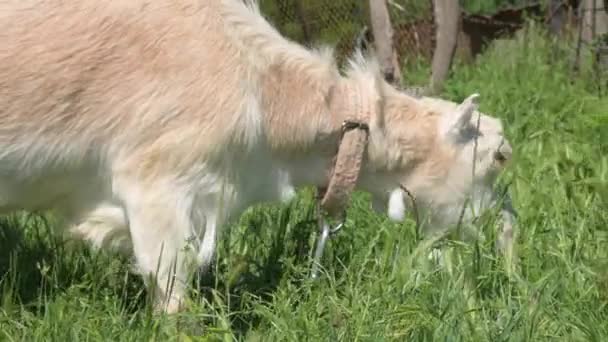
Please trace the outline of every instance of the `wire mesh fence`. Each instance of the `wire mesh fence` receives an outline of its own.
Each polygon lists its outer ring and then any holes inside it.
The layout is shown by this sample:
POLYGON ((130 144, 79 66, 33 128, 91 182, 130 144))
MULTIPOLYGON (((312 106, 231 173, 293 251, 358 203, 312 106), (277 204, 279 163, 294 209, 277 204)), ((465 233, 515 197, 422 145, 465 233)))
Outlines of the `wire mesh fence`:
MULTIPOLYGON (((608 19, 599 21, 589 20, 599 13, 608 16, 608 0, 460 0, 461 11, 461 21, 456 54, 459 58, 470 59, 482 51, 487 43, 505 34, 513 33, 523 27, 526 20, 533 19, 544 23, 549 31, 572 42, 571 56, 575 69, 583 58, 595 58, 599 76, 608 70, 608 19)), ((338 63, 342 63, 356 47, 364 42, 372 42, 374 38, 371 32, 369 0, 259 0, 262 11, 282 34, 305 45, 329 44, 335 47, 338 63)), ((436 40, 432 0, 387 0, 388 8, 393 30, 393 46, 401 64, 420 59, 430 61, 434 51, 436 40)))
MULTIPOLYGON (((357 45, 362 40, 373 41, 370 28, 369 0, 259 0, 263 12, 272 23, 284 34, 290 38, 306 45, 319 44, 330 44, 336 47, 338 60, 342 61, 357 45)), ((459 36, 459 55, 466 58, 479 53, 486 41, 490 40, 502 32, 511 32, 521 27, 524 10, 534 9, 538 12, 540 7, 537 0, 460 0, 463 11, 461 34, 459 36), (498 9, 503 8, 504 12, 497 16, 488 15, 483 12, 491 12, 491 8, 498 9)), ((435 31, 436 27, 433 15, 433 0, 387 0, 388 8, 393 30, 393 45, 402 63, 421 58, 429 61, 432 56, 436 41, 435 31)))
MULTIPOLYGON (((263 12, 274 25, 285 35, 290 38, 306 45, 330 44, 336 47, 338 61, 343 61, 355 48, 362 39, 372 40, 370 29, 369 1, 360 0, 336 0, 332 1, 316 0, 259 0, 263 12)), ((431 0, 391 0, 388 5, 394 32, 394 44, 396 51, 401 58, 422 54, 430 57, 434 39, 432 9, 431 0)))
POLYGON ((573 77, 581 73, 585 69, 593 74, 600 94, 606 93, 608 86, 608 0, 562 0, 554 1, 548 10, 547 22, 552 33, 556 33, 554 22, 560 22, 565 29, 561 37, 569 45, 567 57, 572 65, 573 77))

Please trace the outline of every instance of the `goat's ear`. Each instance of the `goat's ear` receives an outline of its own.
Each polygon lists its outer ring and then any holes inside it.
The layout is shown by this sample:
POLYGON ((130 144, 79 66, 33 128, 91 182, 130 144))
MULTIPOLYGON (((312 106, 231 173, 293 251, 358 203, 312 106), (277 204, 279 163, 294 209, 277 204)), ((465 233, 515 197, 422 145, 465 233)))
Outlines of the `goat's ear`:
POLYGON ((460 104, 457 107, 453 113, 444 113, 441 125, 441 135, 448 137, 457 138, 463 128, 467 126, 471 119, 473 114, 478 108, 478 100, 480 96, 477 92, 468 97, 460 104))

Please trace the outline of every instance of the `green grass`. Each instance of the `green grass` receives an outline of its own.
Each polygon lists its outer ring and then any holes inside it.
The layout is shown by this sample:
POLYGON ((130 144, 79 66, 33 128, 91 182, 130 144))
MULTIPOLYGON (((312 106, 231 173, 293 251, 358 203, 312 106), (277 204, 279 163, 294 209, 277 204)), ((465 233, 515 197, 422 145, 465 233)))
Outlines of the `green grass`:
POLYGON ((504 119, 507 134, 515 148, 515 162, 502 179, 510 182, 515 206, 519 213, 518 268, 507 274, 504 259, 493 251, 494 226, 491 218, 479 224, 488 242, 467 245, 450 240, 450 263, 442 269, 427 262, 428 246, 416 240, 413 221, 397 225, 369 211, 367 197, 360 193, 353 202, 345 229, 331 242, 325 256, 326 275, 317 283, 307 280, 315 229, 311 192, 305 189, 291 205, 251 208, 223 239, 213 272, 197 280, 189 310, 174 317, 152 316, 141 280, 129 272, 128 261, 108 253, 94 252, 79 242, 64 242, 58 234, 49 234, 50 223, 35 216, 11 216, 0 221, 0 341, 172 341, 244 340, 251 341, 391 341, 608 341, 608 98, 599 98, 589 73, 573 79, 566 64, 569 51, 555 47, 532 29, 524 38, 497 42, 472 65, 456 64, 444 96, 458 101, 476 90, 482 94, 481 110, 504 119))

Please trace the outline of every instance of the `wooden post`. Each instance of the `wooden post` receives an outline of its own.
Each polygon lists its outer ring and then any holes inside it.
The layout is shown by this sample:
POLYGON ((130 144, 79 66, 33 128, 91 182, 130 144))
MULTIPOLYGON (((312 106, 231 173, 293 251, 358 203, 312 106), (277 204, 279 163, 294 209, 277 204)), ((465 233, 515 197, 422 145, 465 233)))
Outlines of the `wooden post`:
POLYGON ((604 1, 592 0, 584 0, 581 4, 583 12, 582 14, 583 26, 582 38, 585 43, 591 43, 596 38, 601 35, 608 33, 608 13, 602 9, 604 1))
POLYGON ((386 0, 370 0, 369 4, 370 8, 370 16, 375 48, 377 53, 384 77, 389 82, 396 84, 401 84, 401 73, 397 55, 393 45, 393 31, 386 0))
POLYGON ((301 0, 297 0, 295 4, 295 9, 297 18, 300 22, 302 30, 304 40, 306 45, 309 45, 311 42, 311 36, 310 29, 304 10, 302 6, 302 2, 301 0))
POLYGON ((443 88, 443 84, 447 78, 451 67, 455 51, 460 24, 460 9, 458 0, 434 0, 434 11, 436 26, 436 45, 432 62, 432 72, 429 91, 431 95, 439 93, 443 88))
POLYGON ((556 36, 560 34, 564 29, 566 22, 567 7, 562 0, 550 0, 547 11, 549 32, 556 36))

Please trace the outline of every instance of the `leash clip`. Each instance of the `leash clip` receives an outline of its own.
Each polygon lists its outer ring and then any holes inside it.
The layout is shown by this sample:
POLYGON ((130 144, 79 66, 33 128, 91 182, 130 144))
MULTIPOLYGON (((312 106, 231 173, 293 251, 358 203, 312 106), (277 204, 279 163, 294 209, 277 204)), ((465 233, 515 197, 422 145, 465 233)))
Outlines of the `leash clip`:
POLYGON ((315 249, 313 259, 313 263, 311 273, 311 278, 314 280, 318 279, 320 267, 321 267, 321 261, 326 244, 329 238, 333 237, 336 234, 343 228, 346 220, 346 213, 344 213, 341 222, 331 229, 331 227, 327 220, 321 212, 319 212, 318 224, 320 232, 315 249))

